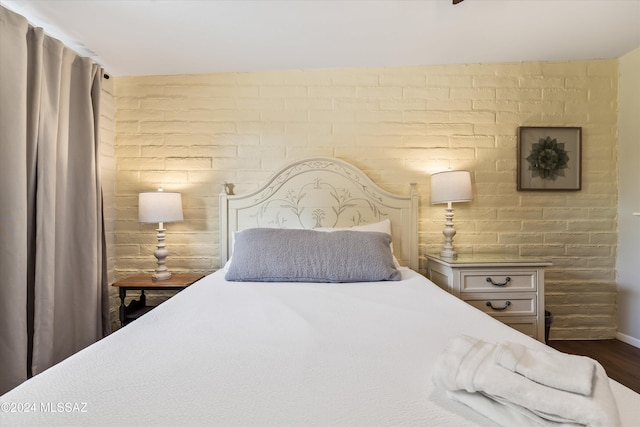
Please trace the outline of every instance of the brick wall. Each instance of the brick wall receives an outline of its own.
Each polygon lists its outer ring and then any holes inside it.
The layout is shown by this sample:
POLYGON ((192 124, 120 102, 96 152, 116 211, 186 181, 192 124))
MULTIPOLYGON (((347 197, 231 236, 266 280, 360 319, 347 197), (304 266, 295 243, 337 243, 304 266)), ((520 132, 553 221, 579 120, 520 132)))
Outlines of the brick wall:
POLYGON ((498 252, 542 256, 553 262, 546 275, 546 305, 556 316, 551 338, 594 338, 615 336, 616 164, 617 60, 591 61, 435 66, 398 68, 285 71, 168 76, 120 77, 116 79, 116 181, 116 270, 118 277, 154 269, 155 226, 137 223, 137 193, 158 188, 183 192, 185 222, 167 225, 170 270, 210 272, 218 267, 218 194, 224 181, 235 183, 237 194, 254 190, 278 168, 292 160, 311 155, 335 156, 353 163, 387 191, 407 193, 409 182, 417 182, 420 195, 420 251, 438 251, 443 242, 444 207, 429 204, 430 174, 450 167, 470 169, 473 173, 475 200, 455 206, 456 246, 459 253, 498 252), (581 192, 516 192, 516 160, 517 126, 581 126, 583 130, 583 182, 581 192))

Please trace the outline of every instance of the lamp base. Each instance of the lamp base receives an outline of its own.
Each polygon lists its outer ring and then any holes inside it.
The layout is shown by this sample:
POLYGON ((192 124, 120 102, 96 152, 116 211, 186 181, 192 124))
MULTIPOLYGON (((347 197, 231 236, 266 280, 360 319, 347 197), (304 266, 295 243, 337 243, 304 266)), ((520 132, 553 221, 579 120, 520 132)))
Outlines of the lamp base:
POLYGON ((445 224, 445 229, 443 230, 443 234, 445 238, 445 243, 442 252, 440 252, 440 256, 446 258, 451 258, 449 259, 457 258, 457 254, 454 248, 453 243, 453 239, 456 233, 453 223, 453 209, 449 201, 445 214, 446 221, 445 224))
POLYGON ((444 251, 440 252, 440 256, 444 258, 454 259, 458 257, 458 256, 457 252, 450 250, 442 250, 444 251))
POLYGON ((157 248, 154 254, 157 259, 157 267, 154 274, 152 276, 152 281, 159 281, 166 280, 170 279, 172 275, 168 270, 166 266, 166 259, 168 255, 168 251, 166 250, 165 239, 165 230, 163 227, 163 223, 159 223, 159 228, 155 231, 157 231, 157 248))
POLYGON ((172 274, 170 272, 166 271, 164 272, 156 272, 156 273, 152 275, 152 280, 155 281, 161 281, 170 279, 172 276, 172 274))

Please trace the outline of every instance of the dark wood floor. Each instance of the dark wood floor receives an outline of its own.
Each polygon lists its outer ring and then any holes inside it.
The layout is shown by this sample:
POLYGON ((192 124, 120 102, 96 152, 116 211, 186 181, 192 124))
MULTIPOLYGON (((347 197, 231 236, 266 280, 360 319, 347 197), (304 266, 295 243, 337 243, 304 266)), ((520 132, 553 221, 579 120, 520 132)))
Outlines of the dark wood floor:
POLYGON ((571 340, 549 340, 548 345, 560 351, 571 354, 576 354, 590 357, 598 361, 605 369, 609 377, 628 387, 638 393, 640 393, 640 349, 615 339, 608 340, 579 340, 575 341, 571 340))

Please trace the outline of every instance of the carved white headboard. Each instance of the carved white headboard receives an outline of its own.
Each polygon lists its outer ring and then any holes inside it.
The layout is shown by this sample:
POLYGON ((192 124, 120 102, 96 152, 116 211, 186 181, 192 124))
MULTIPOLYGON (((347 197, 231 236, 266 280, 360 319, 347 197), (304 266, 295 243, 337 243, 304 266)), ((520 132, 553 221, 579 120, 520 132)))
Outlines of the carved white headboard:
POLYGON ((221 267, 227 261, 231 253, 233 232, 255 227, 292 228, 347 227, 377 222, 388 218, 391 222, 394 253, 402 265, 418 270, 418 200, 415 184, 411 184, 409 195, 392 194, 380 188, 360 170, 347 162, 334 158, 313 157, 300 160, 287 165, 275 173, 267 183, 255 192, 243 195, 227 195, 224 191, 220 196, 220 257, 221 267))

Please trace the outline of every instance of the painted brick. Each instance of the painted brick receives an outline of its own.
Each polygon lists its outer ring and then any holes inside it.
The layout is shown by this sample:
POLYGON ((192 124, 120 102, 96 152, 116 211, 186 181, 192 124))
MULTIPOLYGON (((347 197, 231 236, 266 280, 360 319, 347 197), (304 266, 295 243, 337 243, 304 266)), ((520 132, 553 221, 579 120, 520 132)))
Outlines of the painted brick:
POLYGON ((281 85, 279 86, 264 86, 260 87, 260 97, 275 98, 292 98, 307 97, 307 86, 291 86, 281 85))
MULTIPOLYGON (((476 221, 477 225, 479 229, 485 232, 511 232, 520 231, 522 228, 522 221, 507 221, 503 220, 499 221, 476 221)), ((458 222, 456 219, 456 228, 458 228, 458 222)))
POLYGON ((450 145, 452 148, 459 147, 476 147, 489 148, 495 146, 495 137, 491 135, 452 135, 450 138, 450 145))
POLYGON ((601 61, 589 61, 586 66, 587 68, 587 75, 590 77, 607 77, 617 74, 617 65, 615 61, 607 61, 603 60, 601 61))
MULTIPOLYGON (((451 99, 456 100, 462 99, 467 100, 492 99, 496 99, 496 95, 497 89, 493 88, 452 88, 450 91, 450 95, 451 99)), ((507 89, 502 89, 503 91, 507 91, 507 89)), ((519 97, 514 99, 520 99, 519 97)))
POLYGON ((353 98, 355 95, 356 88, 352 86, 309 86, 308 89, 308 98, 353 98))
POLYGON ((474 77, 470 75, 427 75, 427 86, 432 87, 444 87, 448 88, 457 87, 471 87, 474 81, 474 77))
MULTIPOLYGON (((303 98, 291 99, 283 100, 285 109, 289 110, 318 111, 329 110, 333 109, 333 103, 331 99, 303 98)), ((251 100, 255 106, 252 108, 259 108, 258 106, 262 102, 259 100, 251 100)), ((261 109, 274 108, 266 106, 261 109)), ((242 105, 239 101, 239 107, 242 108, 242 105)))
POLYGON ((545 63, 541 62, 527 62, 523 63, 506 63, 496 64, 492 67, 496 75, 502 75, 533 76, 539 76, 543 74, 543 67, 545 63))
POLYGON ((167 157, 166 160, 166 169, 168 170, 185 171, 183 170, 211 169, 212 165, 212 158, 199 158, 189 157, 185 158, 167 157))
POLYGON ((579 245, 571 244, 567 246, 567 252, 574 256, 597 257, 609 257, 614 254, 611 253, 612 249, 610 245, 579 244, 579 245))
POLYGON ((545 101, 529 101, 520 103, 518 111, 521 113, 543 113, 548 116, 551 115, 559 115, 563 113, 565 109, 565 100, 549 101, 547 97, 544 97, 545 101))
MULTIPOLYGON (((361 112, 355 112, 355 121, 358 122, 403 122, 403 116, 402 112, 396 111, 365 111, 361 112)), ((417 121, 415 120, 406 120, 409 121, 417 121)))
POLYGON ((473 127, 471 124, 453 123, 433 123, 426 126, 427 135, 473 135, 473 127))
POLYGON ((140 171, 139 178, 141 182, 150 183, 154 183, 153 187, 166 186, 166 184, 182 184, 188 181, 188 172, 183 170, 177 171, 168 171, 164 170, 162 171, 140 171))
POLYGON ((586 89, 595 88, 612 89, 614 86, 614 81, 610 75, 605 77, 588 77, 584 76, 578 77, 569 76, 565 78, 565 86, 568 88, 579 88, 586 89))
POLYGON ((472 109, 472 104, 476 101, 469 99, 443 99, 441 100, 429 98, 426 101, 426 107, 427 111, 466 111, 472 109))
MULTIPOLYGON (((520 255, 524 256, 541 257, 549 257, 556 256, 565 255, 565 249, 563 245, 552 245, 547 243, 539 245, 520 245, 520 255)), ((546 285, 547 280, 545 280, 546 285)), ((550 287, 553 289, 553 286, 550 287)))
POLYGON ((588 244, 590 240, 589 235, 584 234, 580 233, 544 233, 544 242, 551 244, 588 244))
POLYGON ((495 123, 495 113, 489 112, 451 112, 449 116, 451 121, 455 123, 495 123))
POLYGON ((505 99, 512 100, 514 99, 522 101, 531 100, 538 100, 542 99, 542 90, 535 88, 500 88, 496 90, 495 95, 496 99, 505 99))
POLYGON ((407 122, 432 123, 441 123, 448 122, 450 117, 449 112, 439 111, 431 111, 425 112, 423 108, 422 110, 406 111, 401 113, 401 120, 407 122))
POLYGON ((379 84, 381 70, 371 69, 373 70, 366 70, 342 69, 332 71, 332 84, 335 85, 364 86, 374 86, 379 84))
POLYGON ((573 76, 586 76, 587 67, 586 63, 558 62, 542 62, 541 65, 541 74, 545 76, 565 76, 569 74, 573 76))
POLYGON ((356 87, 356 97, 369 98, 374 98, 378 99, 383 98, 387 99, 402 98, 403 91, 401 87, 356 87))
POLYGON ((510 76, 503 75, 499 76, 495 75, 480 75, 472 77, 473 87, 489 87, 493 88, 498 87, 516 87, 521 86, 519 79, 516 75, 508 75, 510 76))
POLYGON ((382 86, 390 86, 407 87, 411 86, 422 87, 426 85, 426 74, 411 72, 411 69, 407 69, 407 72, 403 73, 399 69, 397 73, 395 69, 388 73, 382 72, 379 76, 379 84, 382 86))
POLYGON ((501 232, 498 236, 498 243, 506 245, 514 245, 517 247, 522 244, 543 244, 543 236, 538 233, 503 233, 501 232))
POLYGON ((117 159, 117 170, 130 170, 135 171, 164 169, 165 165, 165 158, 148 158, 142 159, 138 157, 134 158, 127 158, 121 157, 117 159))
POLYGON ((589 91, 582 89, 553 88, 552 88, 542 88, 542 99, 547 100, 555 100, 559 101, 580 103, 581 102, 587 102, 589 95, 589 91))
MULTIPOLYGON (((215 97, 230 98, 243 98, 260 97, 260 88, 256 86, 217 86, 211 89, 211 96, 215 97)), ((197 95, 202 97, 202 94, 197 95)))
POLYGON ((518 219, 522 221, 527 220, 538 220, 542 219, 543 214, 543 210, 540 208, 501 208, 497 210, 497 218, 501 220, 509 220, 518 219))
POLYGON ((423 112, 426 110, 426 101, 422 99, 405 99, 401 99, 379 100, 378 104, 380 110, 387 110, 396 111, 394 110, 404 111, 413 110, 423 112))
POLYGON ((497 115, 500 112, 510 112, 514 113, 519 111, 520 107, 520 102, 511 100, 472 100, 472 110, 486 110, 495 111, 497 115))
POLYGON ((519 206, 519 200, 517 196, 511 195, 484 195, 482 198, 478 197, 478 199, 473 202, 475 206, 490 207, 494 207, 499 206, 502 208, 516 207, 519 206))
POLYGON ((569 231, 583 231, 590 232, 611 230, 615 229, 615 219, 609 220, 589 220, 591 221, 584 220, 570 221, 567 223, 569 231))
POLYGON ((215 111, 223 109, 233 109, 240 106, 244 102, 244 98, 239 99, 229 98, 194 97, 189 97, 187 103, 186 101, 183 108, 190 110, 204 110, 215 111))
POLYGON ((446 87, 439 88, 419 87, 408 87, 403 89, 403 97, 406 99, 416 99, 439 100, 445 100, 450 98, 450 89, 446 87))
POLYGON ((139 121, 135 120, 129 120, 124 118, 117 121, 117 130, 118 134, 123 133, 137 133, 139 130, 139 121))
POLYGON ((331 134, 333 128, 331 123, 301 123, 291 122, 289 123, 285 123, 285 133, 290 135, 327 134, 331 134))
POLYGON ((373 110, 379 110, 380 101, 375 99, 349 98, 338 98, 333 100, 334 109, 337 111, 350 111, 373 110))
POLYGON ((536 75, 534 76, 526 76, 518 78, 518 86, 525 88, 561 88, 566 86, 566 77, 551 77, 540 75, 536 75))
POLYGON ((589 243, 593 244, 604 245, 608 245, 614 248, 618 238, 618 234, 612 231, 610 232, 606 232, 600 233, 602 232, 589 233, 589 243))

